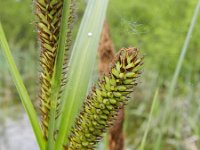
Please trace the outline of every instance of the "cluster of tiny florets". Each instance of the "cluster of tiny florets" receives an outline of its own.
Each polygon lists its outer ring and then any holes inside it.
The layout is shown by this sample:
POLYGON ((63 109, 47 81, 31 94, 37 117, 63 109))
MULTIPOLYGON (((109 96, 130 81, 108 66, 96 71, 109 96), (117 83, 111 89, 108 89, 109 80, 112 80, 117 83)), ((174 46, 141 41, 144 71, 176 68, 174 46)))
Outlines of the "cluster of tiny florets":
POLYGON ((34 1, 35 5, 35 11, 38 18, 36 24, 41 47, 40 58, 41 73, 40 74, 40 92, 39 96, 40 100, 40 105, 42 124, 43 133, 46 140, 48 137, 48 132, 49 112, 51 107, 49 98, 51 93, 51 80, 53 75, 53 71, 55 63, 56 56, 58 44, 59 35, 61 19, 63 2, 62 0, 55 0, 51 1, 43 0, 36 0, 34 1))
POLYGON ((140 73, 139 69, 142 63, 142 58, 138 56, 138 50, 135 48, 129 48, 127 49, 121 49, 117 55, 110 69, 110 73, 102 77, 99 81, 96 86, 94 86, 91 92, 87 97, 84 103, 83 108, 79 116, 76 121, 75 125, 72 130, 71 134, 69 138, 68 150, 90 150, 94 149, 98 141, 101 140, 103 134, 109 126, 111 126, 116 116, 119 109, 124 106, 129 98, 130 94, 133 90, 133 87, 137 84, 136 79, 140 73))

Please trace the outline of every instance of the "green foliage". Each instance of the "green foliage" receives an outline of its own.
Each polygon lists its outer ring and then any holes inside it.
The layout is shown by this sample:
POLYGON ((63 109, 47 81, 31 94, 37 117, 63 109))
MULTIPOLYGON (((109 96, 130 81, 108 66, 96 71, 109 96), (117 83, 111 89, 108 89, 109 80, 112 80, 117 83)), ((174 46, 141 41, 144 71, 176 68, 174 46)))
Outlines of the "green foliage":
POLYGON ((1 22, 0 23, 0 43, 4 56, 7 61, 9 69, 11 73, 12 77, 21 99, 23 105, 31 123, 32 127, 36 137, 38 143, 41 149, 42 150, 46 149, 45 148, 45 142, 42 135, 42 131, 40 127, 36 112, 34 108, 30 98, 26 89, 24 85, 21 77, 14 61, 11 53, 2 27, 1 22))
POLYGON ((92 75, 93 70, 95 66, 95 62, 99 40, 105 18, 105 13, 107 8, 108 0, 98 0, 96 1, 90 0, 87 5, 86 10, 83 17, 76 40, 74 44, 69 62, 68 82, 62 98, 63 102, 63 106, 61 111, 63 112, 57 125, 60 130, 56 143, 56 150, 60 150, 62 145, 61 144, 65 142, 68 143, 67 135, 69 135, 72 126, 83 102, 83 100, 89 87, 89 82, 92 75), (66 133, 67 134, 63 134, 63 132, 66 133))
POLYGON ((33 18, 34 18, 32 5, 33 7, 32 1, 28 0, 5 0, 7 1, 2 0, 1 3, 0 7, 1 21, 3 23, 8 40, 14 42, 15 45, 20 45, 23 49, 28 47, 30 45, 28 44, 32 42, 36 43, 36 34, 34 26, 33 18))
MULTIPOLYGON (((135 45, 141 49, 142 49, 146 58, 145 61, 145 65, 148 72, 150 71, 159 73, 161 79, 169 79, 175 68, 176 63, 179 55, 179 52, 184 42, 184 38, 187 32, 188 27, 197 1, 195 0, 177 0, 175 1, 171 0, 167 0, 164 2, 160 0, 146 0, 142 1, 134 0, 127 0, 125 4, 123 0, 114 1, 116 0, 111 0, 110 5, 108 11, 108 20, 111 27, 110 29, 113 41, 117 50, 122 45, 126 46, 135 45), (127 40, 120 40, 125 39, 127 40)), ((189 49, 191 55, 194 53, 199 53, 198 47, 199 47, 198 37, 200 36, 200 31, 196 29, 193 36, 189 49)), ((182 73, 182 80, 187 75, 183 73, 192 67, 191 59, 195 56, 188 56, 183 67, 182 73)), ((197 23, 196 28, 200 25, 200 20, 199 18, 197 23)))
MULTIPOLYGON (((25 109, 28 114, 30 120, 39 145, 41 149, 53 150, 56 149, 61 150, 66 138, 69 134, 72 125, 83 99, 87 91, 89 79, 90 79, 93 69, 96 55, 96 51, 98 47, 98 43, 105 18, 105 14, 108 2, 108 0, 89 1, 77 37, 70 59, 69 68, 69 81, 63 97, 64 101, 62 108, 57 106, 61 105, 59 101, 60 91, 63 85, 63 71, 67 66, 63 66, 63 64, 68 65, 67 63, 64 63, 67 48, 69 50, 72 35, 70 34, 72 27, 71 27, 73 10, 71 9, 74 1, 60 0, 47 1, 43 0, 34 1, 36 13, 38 17, 37 27, 41 46, 41 52, 40 59, 42 71, 41 76, 41 85, 40 83, 41 93, 40 95, 41 103, 40 107, 42 111, 43 138, 35 110, 17 69, 13 59, 1 25, 0 26, 0 43, 3 50, 3 53, 9 65, 9 68, 15 84, 20 96, 25 109), (56 119, 58 108, 63 109, 63 113, 61 115, 61 123, 56 119), (58 122, 58 136, 55 140, 55 135, 56 121, 58 122), (47 141, 47 148, 45 143, 44 137, 47 141), (80 91, 77 91, 77 84, 78 85, 80 91), (67 103, 70 107, 66 107, 67 103), (85 68, 83 72, 82 68, 85 68), (80 78, 80 75, 84 78, 80 78), (79 103, 76 103, 78 99, 79 103)), ((136 61, 136 65, 138 65, 136 61)))
POLYGON ((149 116, 147 125, 146 130, 145 129, 144 135, 142 139, 142 141, 140 146, 140 150, 144 150, 145 144, 146 146, 146 141, 150 126, 152 120, 153 114, 156 109, 156 105, 158 93, 159 90, 157 89, 155 93, 151 107, 151 108, 149 116))
MULTIPOLYGON (((125 4, 123 0, 111 0, 108 11, 108 19, 112 38, 115 44, 115 49, 120 49, 121 45, 128 46, 134 45, 142 49, 146 57, 145 61, 145 65, 148 72, 152 70, 159 73, 161 78, 165 79, 169 79, 175 68, 174 64, 176 63, 179 55, 179 50, 181 49, 190 19, 192 16, 193 10, 196 4, 196 0, 175 0, 177 1, 167 0, 164 2, 160 0, 146 0, 142 1, 134 0, 127 0, 125 4), (167 70, 161 68, 168 68, 167 70)), ((29 41, 36 41, 36 36, 34 26, 29 26, 33 21, 33 14, 31 9, 32 5, 30 1, 26 0, 7 0, 1 2, 0 9, 1 19, 5 26, 5 30, 8 36, 8 39, 12 39, 17 44, 23 43, 24 47, 28 45, 29 41), (10 9, 7 9, 6 6, 10 6, 10 9), (18 17, 14 17, 16 13, 18 17), (24 42, 19 42, 21 40, 24 42), (27 38, 20 38, 25 37, 27 38)), ((200 53, 198 49, 199 45, 198 38, 200 34, 198 27, 200 20, 199 18, 197 25, 189 47, 189 52, 183 66, 181 73, 180 81, 186 80, 187 76, 186 72, 191 71, 194 73, 190 75, 193 81, 196 77, 195 73, 199 71, 197 69, 200 63, 194 59, 193 53, 200 53)), ((83 3, 82 1, 78 3, 79 10, 77 16, 81 16, 83 12, 83 3)))
MULTIPOLYGON (((152 97, 156 87, 159 87, 159 97, 152 118, 145 144, 145 149, 154 150, 157 146, 155 142, 160 132, 160 128, 164 129, 162 142, 164 147, 168 150, 173 150, 178 149, 187 150, 193 148, 199 149, 200 145, 199 139, 200 131, 198 126, 200 115, 199 106, 200 108, 199 97, 199 85, 200 81, 199 77, 200 59, 199 61, 200 49, 199 39, 200 33, 199 27, 200 23, 200 18, 199 16, 188 48, 188 52, 183 63, 182 69, 174 92, 175 94, 169 107, 169 115, 171 116, 167 123, 160 127, 160 122, 163 118, 162 112, 167 89, 169 86, 184 40, 197 0, 145 0, 141 1, 137 0, 111 0, 109 6, 107 15, 113 41, 116 49, 120 49, 122 45, 126 47, 133 46, 139 47, 145 56, 144 73, 141 86, 136 90, 134 102, 130 102, 127 110, 126 133, 126 147, 133 149, 139 149, 145 131, 148 123, 147 119, 149 115, 152 97)), ((5 0, 1 2, 0 8, 1 20, 3 24, 14 54, 16 62, 27 86, 25 87, 33 87, 37 70, 30 67, 39 60, 35 57, 37 53, 35 46, 36 46, 36 36, 34 27, 31 1, 25 0, 5 0), (33 41, 33 46, 29 47, 29 41, 33 41), (29 64, 25 61, 20 58, 28 59, 29 64), (32 56, 29 55, 31 52, 32 56)), ((6 90, 12 91, 11 99, 17 99, 17 94, 13 92, 13 87, 7 84, 8 76, 5 70, 5 63, 0 57, 1 73, 1 89, 0 94, 6 90)), ((84 11, 84 1, 78 1, 78 23, 84 11)), ((79 25, 75 25, 77 30, 79 25)), ((3 98, 1 94, 0 99, 3 98)))
MULTIPOLYGON (((179 57, 177 65, 174 73, 173 78, 170 85, 168 92, 166 96, 165 104, 166 104, 163 111, 164 116, 162 120, 161 121, 161 125, 162 127, 166 124, 169 111, 170 111, 170 106, 172 102, 172 99, 174 95, 174 93, 177 83, 178 78, 180 74, 180 70, 182 69, 183 62, 185 58, 186 53, 188 49, 188 48, 191 38, 194 28, 196 24, 197 18, 199 14, 200 10, 200 1, 199 1, 194 12, 187 35, 185 39, 185 41, 179 57)), ((159 145, 157 149, 159 150, 161 146, 162 132, 163 134, 163 128, 162 129, 159 135, 158 141, 158 145, 159 145)))

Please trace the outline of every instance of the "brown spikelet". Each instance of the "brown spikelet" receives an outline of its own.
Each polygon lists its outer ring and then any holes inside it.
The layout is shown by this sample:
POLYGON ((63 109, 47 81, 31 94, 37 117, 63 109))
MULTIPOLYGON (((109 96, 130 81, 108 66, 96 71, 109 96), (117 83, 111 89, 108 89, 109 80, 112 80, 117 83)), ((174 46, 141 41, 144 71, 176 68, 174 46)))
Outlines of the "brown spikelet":
MULTIPOLYGON (((114 49, 112 41, 109 34, 109 27, 107 22, 105 22, 104 25, 103 31, 101 37, 101 39, 99 47, 99 73, 101 77, 103 74, 107 74, 109 70, 109 65, 112 61, 114 57, 114 49)), ((124 146, 123 126, 124 114, 124 108, 122 107, 118 112, 117 118, 114 124, 109 130, 109 150, 123 150, 124 146)))
POLYGON ((99 60, 99 73, 101 77, 103 74, 107 74, 109 71, 109 65, 112 61, 114 58, 114 47, 109 34, 109 30, 108 23, 105 21, 101 37, 100 41, 99 50, 98 48, 99 60))
POLYGON ((44 136, 47 140, 48 130, 48 126, 49 116, 48 116, 50 108, 50 102, 49 98, 51 90, 51 80, 52 78, 55 61, 56 56, 56 52, 58 45, 59 32, 60 28, 61 18, 62 12, 63 0, 36 0, 34 1, 35 7, 35 13, 38 17, 38 21, 36 23, 41 47, 40 60, 41 69, 40 80, 40 95, 39 93, 40 101, 41 117, 44 136))

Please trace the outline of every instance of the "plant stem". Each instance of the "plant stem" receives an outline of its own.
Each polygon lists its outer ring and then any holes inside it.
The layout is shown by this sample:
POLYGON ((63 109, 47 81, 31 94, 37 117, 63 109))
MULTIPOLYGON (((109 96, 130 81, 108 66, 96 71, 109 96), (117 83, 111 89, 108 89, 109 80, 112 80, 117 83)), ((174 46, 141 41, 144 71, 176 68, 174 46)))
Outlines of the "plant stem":
POLYGON ((31 123, 33 130, 35 134, 36 138, 41 150, 45 150, 45 146, 46 144, 42 134, 42 131, 40 127, 38 118, 35 110, 30 98, 26 89, 24 85, 21 77, 15 63, 9 48, 8 43, 5 36, 1 23, 0 24, 0 42, 3 52, 5 58, 8 64, 9 69, 12 76, 12 78, 16 87, 20 97, 23 105, 31 123))
POLYGON ((165 105, 163 113, 163 118, 161 122, 161 130, 158 137, 157 142, 157 150, 159 150, 161 146, 161 141, 163 132, 163 125, 164 127, 167 119, 170 106, 174 92, 176 85, 178 77, 180 73, 181 68, 189 45, 191 37, 192 37, 192 33, 196 23, 200 9, 200 0, 198 0, 198 2, 196 6, 196 8, 194 12, 188 32, 186 36, 184 44, 182 49, 181 52, 176 68, 175 72, 173 76, 172 82, 171 82, 167 96, 165 101, 165 105))
POLYGON ((60 31, 59 35, 58 48, 55 65, 54 72, 52 80, 52 89, 50 99, 51 104, 50 113, 49 127, 48 136, 47 150, 54 150, 55 143, 54 139, 54 135, 56 124, 56 120, 57 100, 59 93, 62 75, 62 72, 64 60, 65 50, 65 46, 67 39, 67 30, 68 32, 67 26, 69 13, 69 9, 70 1, 68 0, 64 0, 63 5, 62 15, 61 22, 60 31))
POLYGON ((157 89, 154 95, 153 102, 151 106, 151 111, 150 112, 148 121, 146 129, 141 143, 139 150, 144 150, 145 145, 147 136, 148 134, 151 122, 154 110, 156 105, 158 93, 159 90, 157 89))

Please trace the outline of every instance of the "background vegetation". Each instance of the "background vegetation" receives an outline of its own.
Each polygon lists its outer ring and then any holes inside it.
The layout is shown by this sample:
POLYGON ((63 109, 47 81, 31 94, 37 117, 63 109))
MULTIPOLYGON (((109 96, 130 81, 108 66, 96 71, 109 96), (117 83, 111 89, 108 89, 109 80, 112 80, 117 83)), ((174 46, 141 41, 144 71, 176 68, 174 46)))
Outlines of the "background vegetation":
MULTIPOLYGON (((200 24, 200 15, 198 18, 186 56, 178 81, 171 104, 170 103, 169 110, 166 126, 160 126, 160 121, 162 118, 165 98, 174 73, 175 69, 184 41, 197 1, 198 0, 145 0, 141 1, 137 0, 110 0, 107 17, 110 28, 111 34, 116 51, 122 47, 134 46, 139 48, 145 57, 145 63, 143 69, 143 75, 140 86, 134 94, 134 99, 129 103, 126 114, 126 125, 125 130, 127 142, 127 148, 134 149, 138 148, 146 128, 147 123, 153 97, 156 89, 159 88, 159 92, 158 97, 154 111, 146 144, 144 149, 155 149, 159 132, 164 128, 163 144, 162 149, 171 150, 175 149, 188 150, 195 150, 200 148, 200 128, 198 125, 200 117, 200 93, 200 59, 197 58, 200 56, 200 41, 199 43, 200 32, 199 28, 200 24)), ((35 29, 34 22, 32 1, 28 0, 8 0, 1 1, 0 8, 1 20, 3 25, 13 53, 16 61, 30 94, 37 104, 37 91, 36 86, 38 82, 36 79, 38 75, 39 68, 38 55, 38 43, 36 40, 37 35, 35 29)), ((18 104, 19 99, 14 87, 8 74, 7 68, 0 52, 0 106, 18 104)), ((78 9, 77 26, 82 15, 84 6, 84 1, 80 1, 78 5, 78 9)))

